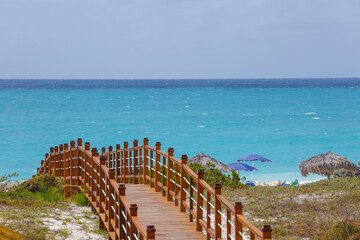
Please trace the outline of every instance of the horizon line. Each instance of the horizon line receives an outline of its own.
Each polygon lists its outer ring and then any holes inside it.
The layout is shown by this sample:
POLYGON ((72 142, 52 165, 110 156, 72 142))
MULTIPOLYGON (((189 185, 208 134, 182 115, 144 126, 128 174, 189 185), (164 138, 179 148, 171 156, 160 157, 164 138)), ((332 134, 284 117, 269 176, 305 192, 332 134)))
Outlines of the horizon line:
POLYGON ((187 81, 194 80, 332 80, 336 79, 353 80, 360 80, 360 77, 310 77, 306 78, 302 77, 297 78, 295 77, 292 77, 288 78, 0 78, 0 81, 9 80, 37 80, 41 81, 45 80, 56 81, 66 81, 77 80, 84 81, 89 80, 94 81, 98 80, 99 81, 104 80, 129 81, 139 81, 144 80, 148 81, 155 80, 166 81, 170 81, 175 80, 173 81, 183 80, 187 81))

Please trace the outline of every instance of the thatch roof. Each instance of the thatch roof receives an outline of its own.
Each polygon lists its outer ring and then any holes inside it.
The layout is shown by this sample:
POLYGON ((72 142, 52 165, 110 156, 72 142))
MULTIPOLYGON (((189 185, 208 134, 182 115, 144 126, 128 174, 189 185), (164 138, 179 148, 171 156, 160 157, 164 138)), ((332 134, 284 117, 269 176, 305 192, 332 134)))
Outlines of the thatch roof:
POLYGON ((327 176, 328 177, 334 174, 334 172, 338 170, 343 169, 353 174, 359 172, 359 168, 354 164, 344 157, 329 151, 327 153, 318 155, 308 159, 302 162, 299 166, 300 171, 302 176, 306 177, 311 173, 327 176))
POLYGON ((201 152, 201 153, 189 159, 188 158, 188 163, 197 163, 205 168, 209 168, 208 162, 209 163, 214 164, 215 168, 220 169, 220 168, 225 172, 230 172, 231 170, 232 169, 225 164, 201 152))

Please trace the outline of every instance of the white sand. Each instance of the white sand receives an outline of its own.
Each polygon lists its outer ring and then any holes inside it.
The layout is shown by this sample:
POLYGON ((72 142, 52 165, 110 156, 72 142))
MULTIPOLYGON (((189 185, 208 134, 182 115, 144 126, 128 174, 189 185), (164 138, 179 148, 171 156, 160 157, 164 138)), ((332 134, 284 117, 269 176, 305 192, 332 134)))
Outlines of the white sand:
MULTIPOLYGON (((45 218, 41 218, 44 224, 52 231, 61 230, 65 231, 70 234, 66 239, 77 240, 104 240, 107 239, 93 231, 98 229, 98 217, 92 212, 90 207, 79 207, 73 204, 69 204, 69 208, 65 210, 61 209, 56 209, 45 218)), ((62 239, 61 237, 56 239, 62 239)))

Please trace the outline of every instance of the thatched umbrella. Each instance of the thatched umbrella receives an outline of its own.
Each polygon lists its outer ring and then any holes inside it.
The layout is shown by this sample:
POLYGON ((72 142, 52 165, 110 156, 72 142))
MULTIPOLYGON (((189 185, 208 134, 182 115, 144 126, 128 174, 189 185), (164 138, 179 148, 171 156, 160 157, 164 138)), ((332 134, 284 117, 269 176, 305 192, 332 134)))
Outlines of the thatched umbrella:
POLYGON ((188 158, 188 163, 196 163, 204 167, 205 168, 209 168, 209 165, 207 164, 213 164, 215 168, 220 169, 221 169, 225 172, 230 172, 231 170, 232 169, 225 164, 201 152, 201 153, 189 159, 188 158))
POLYGON ((359 168, 351 162, 346 158, 332 152, 328 151, 327 153, 318 155, 308 159, 302 162, 299 166, 300 171, 302 176, 306 177, 311 173, 317 174, 325 176, 329 178, 332 175, 337 171, 342 169, 352 174, 359 172, 359 168))

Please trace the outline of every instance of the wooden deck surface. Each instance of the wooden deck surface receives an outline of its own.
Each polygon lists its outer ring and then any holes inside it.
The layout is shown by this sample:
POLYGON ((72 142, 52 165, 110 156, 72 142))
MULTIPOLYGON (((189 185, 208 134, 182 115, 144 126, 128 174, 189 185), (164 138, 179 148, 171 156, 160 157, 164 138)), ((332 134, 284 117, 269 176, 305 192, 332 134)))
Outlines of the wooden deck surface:
POLYGON ((206 239, 206 236, 201 232, 196 231, 195 223, 189 221, 189 215, 183 212, 180 212, 179 207, 175 207, 173 202, 168 201, 159 192, 155 192, 154 188, 150 188, 150 186, 141 184, 126 184, 126 197, 131 204, 137 204, 138 208, 138 218, 145 227, 148 225, 154 225, 156 230, 156 239, 170 240, 175 239, 183 239, 181 240, 190 239, 206 239))

